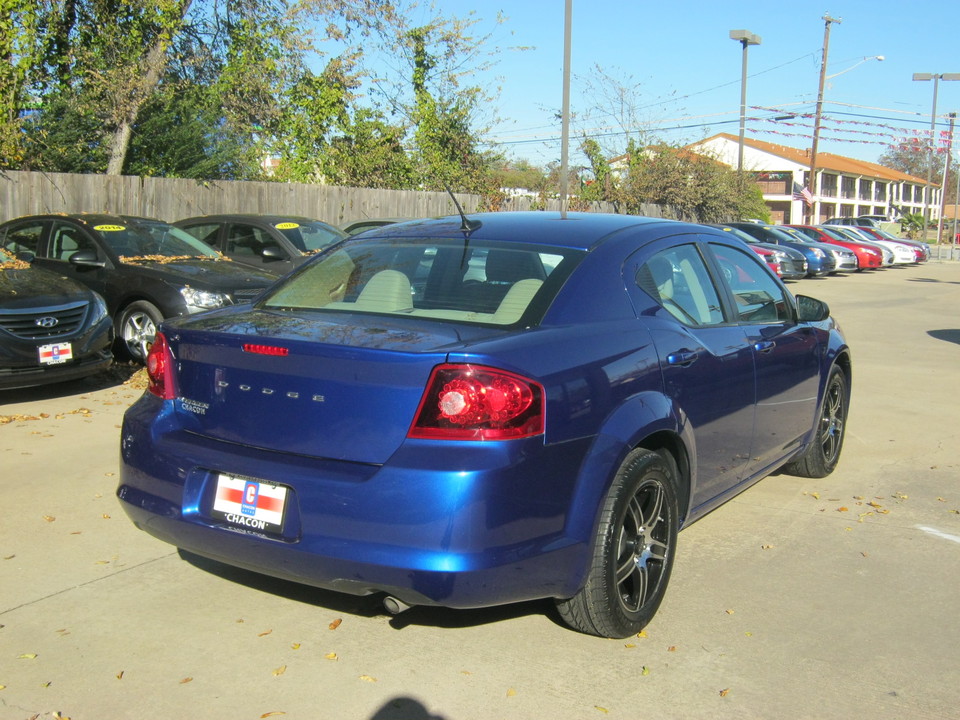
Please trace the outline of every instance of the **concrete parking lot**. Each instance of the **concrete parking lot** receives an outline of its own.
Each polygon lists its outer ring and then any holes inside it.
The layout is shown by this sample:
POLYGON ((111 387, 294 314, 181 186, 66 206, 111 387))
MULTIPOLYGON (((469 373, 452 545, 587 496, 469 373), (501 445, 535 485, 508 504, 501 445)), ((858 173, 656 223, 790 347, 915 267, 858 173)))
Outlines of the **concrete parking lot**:
POLYGON ((852 409, 839 470, 821 481, 776 474, 681 533, 676 568, 663 607, 642 637, 603 641, 562 628, 549 601, 471 612, 419 608, 390 619, 373 600, 341 596, 245 573, 187 556, 133 528, 115 499, 119 427, 124 410, 142 391, 117 372, 102 380, 0 394, 0 720, 65 717, 81 720, 222 718, 251 719, 475 720, 545 718, 818 718, 960 718, 960 636, 960 263, 954 261, 792 283, 791 290, 827 300, 846 332, 854 353, 852 409))

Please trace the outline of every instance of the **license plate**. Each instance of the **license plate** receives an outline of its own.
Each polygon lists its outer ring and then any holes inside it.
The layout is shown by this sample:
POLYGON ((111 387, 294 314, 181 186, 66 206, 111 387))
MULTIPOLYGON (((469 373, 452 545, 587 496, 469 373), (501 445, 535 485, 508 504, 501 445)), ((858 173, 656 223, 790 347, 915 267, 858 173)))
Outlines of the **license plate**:
POLYGON ((59 364, 67 362, 73 358, 72 346, 71 343, 58 343, 40 346, 38 350, 39 358, 39 362, 46 365, 59 364))
POLYGON ((212 513, 213 517, 233 525, 241 526, 257 531, 272 533, 280 533, 282 528, 287 497, 287 487, 247 478, 223 474, 218 474, 216 493, 212 513))

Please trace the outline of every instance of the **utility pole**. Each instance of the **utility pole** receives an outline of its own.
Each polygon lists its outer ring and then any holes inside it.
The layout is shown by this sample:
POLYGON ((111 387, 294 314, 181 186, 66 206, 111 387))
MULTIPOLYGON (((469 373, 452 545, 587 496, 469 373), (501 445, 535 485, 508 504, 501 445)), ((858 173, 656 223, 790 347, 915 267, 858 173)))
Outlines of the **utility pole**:
POLYGON ((814 197, 814 201, 809 210, 809 224, 817 224, 817 216, 819 209, 819 188, 816 176, 816 166, 825 81, 829 46, 830 25, 834 22, 838 24, 842 23, 842 18, 833 18, 826 12, 823 18, 825 26, 819 82, 818 96, 816 105, 809 173, 808 188, 814 197))

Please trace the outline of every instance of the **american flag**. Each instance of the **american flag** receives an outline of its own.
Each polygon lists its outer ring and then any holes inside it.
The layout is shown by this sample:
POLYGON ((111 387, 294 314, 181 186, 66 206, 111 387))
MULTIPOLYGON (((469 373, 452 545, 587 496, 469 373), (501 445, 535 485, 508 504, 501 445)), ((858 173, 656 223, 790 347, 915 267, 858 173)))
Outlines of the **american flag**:
POLYGON ((802 200, 808 205, 813 205, 813 197, 810 191, 805 187, 801 187, 798 183, 794 182, 793 185, 793 199, 802 200))

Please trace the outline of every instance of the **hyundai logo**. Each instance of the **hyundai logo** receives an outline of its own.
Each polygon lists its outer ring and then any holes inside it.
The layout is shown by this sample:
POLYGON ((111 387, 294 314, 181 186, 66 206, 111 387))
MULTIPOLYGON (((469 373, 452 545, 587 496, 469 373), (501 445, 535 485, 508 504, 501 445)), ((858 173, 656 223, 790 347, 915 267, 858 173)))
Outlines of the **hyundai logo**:
POLYGON ((59 324, 59 320, 55 317, 49 316, 46 316, 35 319, 35 323, 38 327, 47 328, 52 328, 59 324))

